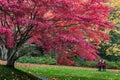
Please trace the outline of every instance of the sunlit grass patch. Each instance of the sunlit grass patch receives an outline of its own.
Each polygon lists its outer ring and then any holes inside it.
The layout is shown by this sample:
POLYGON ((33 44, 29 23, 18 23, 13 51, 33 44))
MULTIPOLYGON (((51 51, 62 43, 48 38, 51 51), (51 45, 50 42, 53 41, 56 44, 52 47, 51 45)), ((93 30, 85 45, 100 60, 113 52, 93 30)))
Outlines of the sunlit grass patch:
POLYGON ((53 78, 54 78, 58 80, 120 80, 119 75, 120 77, 120 73, 116 72, 110 72, 108 71, 104 72, 100 72, 96 70, 84 70, 77 68, 66 68, 62 67, 48 66, 40 66, 42 67, 26 68, 20 68, 18 69, 22 70, 26 72, 29 72, 35 75, 40 76, 38 75, 52 79, 53 78))

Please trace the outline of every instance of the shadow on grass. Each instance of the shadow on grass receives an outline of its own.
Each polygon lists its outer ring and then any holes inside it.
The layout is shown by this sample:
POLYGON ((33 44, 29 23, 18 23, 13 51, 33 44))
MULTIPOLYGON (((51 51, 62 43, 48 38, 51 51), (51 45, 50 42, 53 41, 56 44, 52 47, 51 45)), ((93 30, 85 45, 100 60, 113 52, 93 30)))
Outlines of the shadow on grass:
POLYGON ((31 74, 24 72, 20 70, 14 68, 10 68, 4 65, 0 65, 0 80, 42 80, 40 79, 39 79, 31 74))

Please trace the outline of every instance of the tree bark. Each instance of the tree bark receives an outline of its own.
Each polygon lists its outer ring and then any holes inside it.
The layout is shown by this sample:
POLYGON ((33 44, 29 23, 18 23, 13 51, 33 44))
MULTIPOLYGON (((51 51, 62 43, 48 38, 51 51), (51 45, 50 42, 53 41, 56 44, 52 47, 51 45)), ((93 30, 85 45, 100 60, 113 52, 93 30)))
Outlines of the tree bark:
POLYGON ((7 53, 8 51, 5 46, 0 46, 1 52, 1 59, 3 60, 7 60, 7 53))
POLYGON ((11 68, 15 68, 14 67, 15 60, 13 59, 9 59, 8 61, 7 59, 7 63, 6 66, 11 68))
POLYGON ((14 59, 15 57, 15 55, 17 51, 17 49, 15 50, 10 48, 8 49, 7 58, 7 62, 6 66, 12 68, 14 68, 14 64, 16 60, 14 59))

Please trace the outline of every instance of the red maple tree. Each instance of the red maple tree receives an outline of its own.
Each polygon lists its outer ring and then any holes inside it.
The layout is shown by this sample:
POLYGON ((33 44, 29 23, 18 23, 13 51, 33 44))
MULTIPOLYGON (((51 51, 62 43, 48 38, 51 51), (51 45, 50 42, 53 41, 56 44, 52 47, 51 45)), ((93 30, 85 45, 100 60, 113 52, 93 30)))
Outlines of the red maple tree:
POLYGON ((17 52, 20 47, 23 46, 24 43, 28 41, 31 42, 35 42, 41 46, 46 52, 50 50, 50 49, 54 49, 58 54, 57 58, 57 62, 60 64, 67 64, 71 65, 75 63, 69 59, 74 56, 80 56, 88 60, 93 60, 99 57, 97 54, 96 46, 94 44, 98 43, 102 40, 108 40, 109 38, 104 32, 104 30, 108 28, 112 28, 112 24, 109 22, 107 20, 109 16, 109 12, 111 11, 111 8, 102 4, 108 0, 55 0, 0 0, 0 36, 2 39, 4 35, 4 42, 3 40, 1 45, 7 46, 6 49, 8 49, 7 56, 7 65, 10 66, 14 67, 14 62, 19 58, 21 54, 20 53, 18 54, 17 52))

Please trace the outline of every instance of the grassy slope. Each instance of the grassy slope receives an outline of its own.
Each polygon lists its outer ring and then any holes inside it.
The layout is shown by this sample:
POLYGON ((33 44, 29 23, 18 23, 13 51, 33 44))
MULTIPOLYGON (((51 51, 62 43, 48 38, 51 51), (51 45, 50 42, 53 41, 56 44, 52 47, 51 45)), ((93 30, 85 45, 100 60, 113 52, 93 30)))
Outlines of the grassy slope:
POLYGON ((30 68, 17 68, 26 72, 30 72, 36 75, 39 75, 50 78, 56 78, 56 80, 120 80, 120 73, 116 72, 111 72, 107 71, 105 72, 101 72, 94 70, 84 70, 73 68, 65 68, 61 67, 47 66, 40 66, 42 67, 30 68))
POLYGON ((0 65, 0 80, 39 80, 39 79, 30 74, 24 72, 19 70, 15 69, 8 68, 5 66, 0 65))

